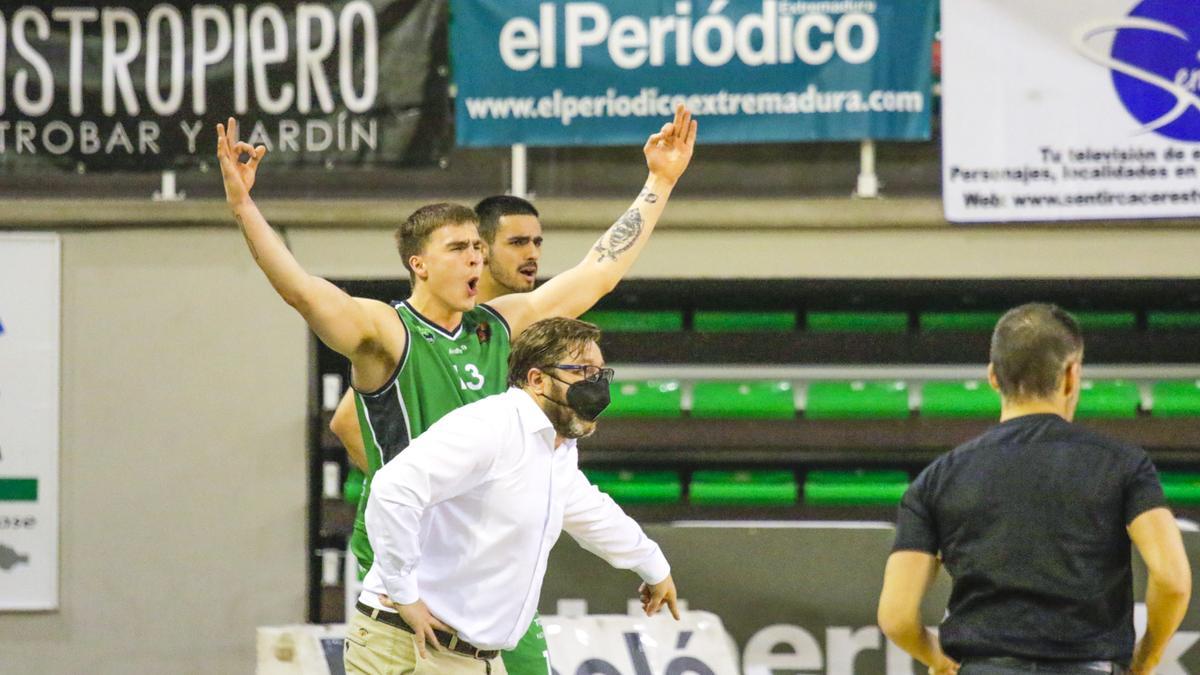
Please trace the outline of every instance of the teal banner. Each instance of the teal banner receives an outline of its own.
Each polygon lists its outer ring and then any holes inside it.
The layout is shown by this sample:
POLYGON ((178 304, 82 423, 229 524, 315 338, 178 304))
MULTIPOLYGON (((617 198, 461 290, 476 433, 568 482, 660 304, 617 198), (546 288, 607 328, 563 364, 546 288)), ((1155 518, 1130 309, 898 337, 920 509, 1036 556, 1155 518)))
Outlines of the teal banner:
POLYGON ((704 143, 726 143, 876 139, 924 140, 930 138, 931 64, 936 5, 933 0, 613 0, 603 2, 514 0, 452 0, 451 39, 453 74, 457 92, 456 113, 457 143, 464 146, 638 144, 682 102, 700 119, 704 143))

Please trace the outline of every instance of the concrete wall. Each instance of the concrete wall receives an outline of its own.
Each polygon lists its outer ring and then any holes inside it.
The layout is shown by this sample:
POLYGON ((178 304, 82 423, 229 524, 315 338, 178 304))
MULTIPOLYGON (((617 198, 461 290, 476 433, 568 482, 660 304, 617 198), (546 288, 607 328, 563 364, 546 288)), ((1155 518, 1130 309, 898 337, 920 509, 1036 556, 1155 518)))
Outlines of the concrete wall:
MULTIPOLYGON (((919 228, 779 228, 750 230, 672 227, 670 222, 656 234, 631 271, 631 276, 647 278, 1026 278, 1153 277, 1176 278, 1200 276, 1200 263, 1193 252, 1200 250, 1200 228, 1111 227, 919 228)), ((404 274, 388 230, 296 229, 288 237, 298 255, 311 263, 313 272, 332 277, 398 277, 404 274)), ((553 275, 577 263, 602 232, 602 225, 590 230, 573 228, 560 230, 549 227, 543 254, 542 275, 553 275)))
POLYGON ((306 479, 305 436, 308 336, 305 324, 277 299, 252 263, 236 230, 67 232, 63 238, 60 612, 41 614, 0 614, 0 672, 9 675, 168 673, 245 673, 253 671, 255 626, 304 620, 306 479))

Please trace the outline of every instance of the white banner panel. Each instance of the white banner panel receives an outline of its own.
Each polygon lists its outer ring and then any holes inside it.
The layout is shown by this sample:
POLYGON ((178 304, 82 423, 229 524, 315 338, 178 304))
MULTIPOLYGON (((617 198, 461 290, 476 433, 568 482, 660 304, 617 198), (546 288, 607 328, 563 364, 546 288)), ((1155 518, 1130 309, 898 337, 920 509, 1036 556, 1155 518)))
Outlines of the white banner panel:
POLYGON ((0 234, 0 610, 46 610, 58 608, 58 495, 60 308, 60 242, 57 235, 33 234, 0 234))
POLYGON ((611 615, 582 616, 577 618, 545 615, 542 620, 555 674, 572 675, 579 673, 617 675, 736 675, 739 671, 736 660, 736 647, 717 615, 701 611, 685 611, 677 623, 664 611, 652 618, 611 615))
POLYGON ((954 0, 942 2, 943 70, 943 194, 946 219, 956 222, 1022 221, 1200 216, 1200 9, 1193 0, 954 0))

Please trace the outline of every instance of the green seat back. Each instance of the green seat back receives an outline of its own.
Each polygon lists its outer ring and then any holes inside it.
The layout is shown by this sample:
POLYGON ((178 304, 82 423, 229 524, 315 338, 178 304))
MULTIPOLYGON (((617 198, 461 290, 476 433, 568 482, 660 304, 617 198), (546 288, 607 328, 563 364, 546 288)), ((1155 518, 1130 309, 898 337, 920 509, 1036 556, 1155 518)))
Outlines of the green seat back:
POLYGON ((922 387, 922 401, 920 411, 921 416, 933 418, 998 418, 1000 411, 1000 397, 987 382, 976 380, 970 381, 933 381, 925 382, 922 387))
POLYGON ((1189 329, 1200 329, 1200 312, 1174 311, 1153 311, 1148 313, 1148 328, 1156 330, 1189 329))
POLYGON ((909 417, 908 388, 904 382, 884 381, 819 381, 808 384, 805 416, 810 419, 900 419, 909 417))
POLYGON ((763 331, 793 331, 796 327, 796 316, 792 311, 752 312, 704 311, 695 311, 693 318, 693 328, 700 332, 740 332, 763 331))
POLYGON ((1076 418, 1135 418, 1140 405, 1140 392, 1136 383, 1122 380, 1103 380, 1095 381, 1085 380, 1082 384, 1079 403, 1076 413, 1076 418))
POLYGON ((1137 321, 1135 312, 1099 311, 1084 311, 1072 313, 1085 333, 1090 330, 1130 330, 1136 328, 1137 321))
POLYGON ((1200 381, 1190 380, 1166 381, 1155 383, 1152 388, 1153 400, 1153 416, 1158 417, 1193 417, 1200 416, 1200 381))
POLYGON ((606 332, 674 332, 683 330, 683 315, 681 311, 647 311, 625 310, 599 310, 586 313, 581 319, 595 324, 606 332))
POLYGON ((693 388, 691 415, 698 418, 750 419, 792 419, 795 415, 794 391, 791 383, 786 381, 711 381, 696 383, 693 388))
POLYGON ((809 471, 804 482, 804 503, 816 505, 891 505, 898 504, 909 485, 908 474, 902 471, 877 471, 858 470, 854 471, 809 471))
POLYGON ((807 313, 807 329, 814 332, 851 332, 874 333, 905 333, 908 327, 908 315, 903 312, 847 312, 814 311, 807 313))
POLYGON ((793 473, 789 471, 698 471, 693 474, 689 489, 689 501, 694 504, 709 505, 770 505, 781 506, 795 504, 798 498, 798 486, 793 473))
POLYGON ((1161 472, 1160 478, 1165 495, 1169 502, 1184 504, 1200 504, 1200 473, 1161 472))
POLYGON ((682 483, 678 474, 670 471, 614 471, 586 470, 585 473, 590 481, 617 502, 623 504, 676 503, 682 500, 682 483))
POLYGON ((681 416, 681 400, 682 388, 680 382, 673 380, 663 381, 615 381, 610 384, 611 403, 604 413, 605 418, 676 418, 681 416))
POLYGON ((920 326, 923 331, 992 331, 1002 314, 998 312, 979 311, 981 312, 939 312, 921 313, 920 318, 920 326))

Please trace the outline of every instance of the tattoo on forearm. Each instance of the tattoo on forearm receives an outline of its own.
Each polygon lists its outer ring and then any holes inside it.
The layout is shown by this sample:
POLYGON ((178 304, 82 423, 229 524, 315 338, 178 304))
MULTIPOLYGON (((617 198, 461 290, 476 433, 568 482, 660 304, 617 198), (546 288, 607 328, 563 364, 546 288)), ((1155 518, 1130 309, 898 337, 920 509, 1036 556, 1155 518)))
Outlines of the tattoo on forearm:
POLYGON ((639 198, 649 204, 655 204, 658 200, 658 195, 652 192, 647 188, 642 191, 639 195, 639 198))
POLYGON ((639 210, 635 208, 629 210, 621 216, 595 246, 594 250, 599 253, 599 262, 606 260, 615 260, 633 246, 641 236, 644 224, 642 216, 639 210))
POLYGON ((235 219, 242 233, 252 255, 252 258, 257 261, 259 258, 256 248, 246 231, 244 219, 240 213, 234 213, 235 219))

